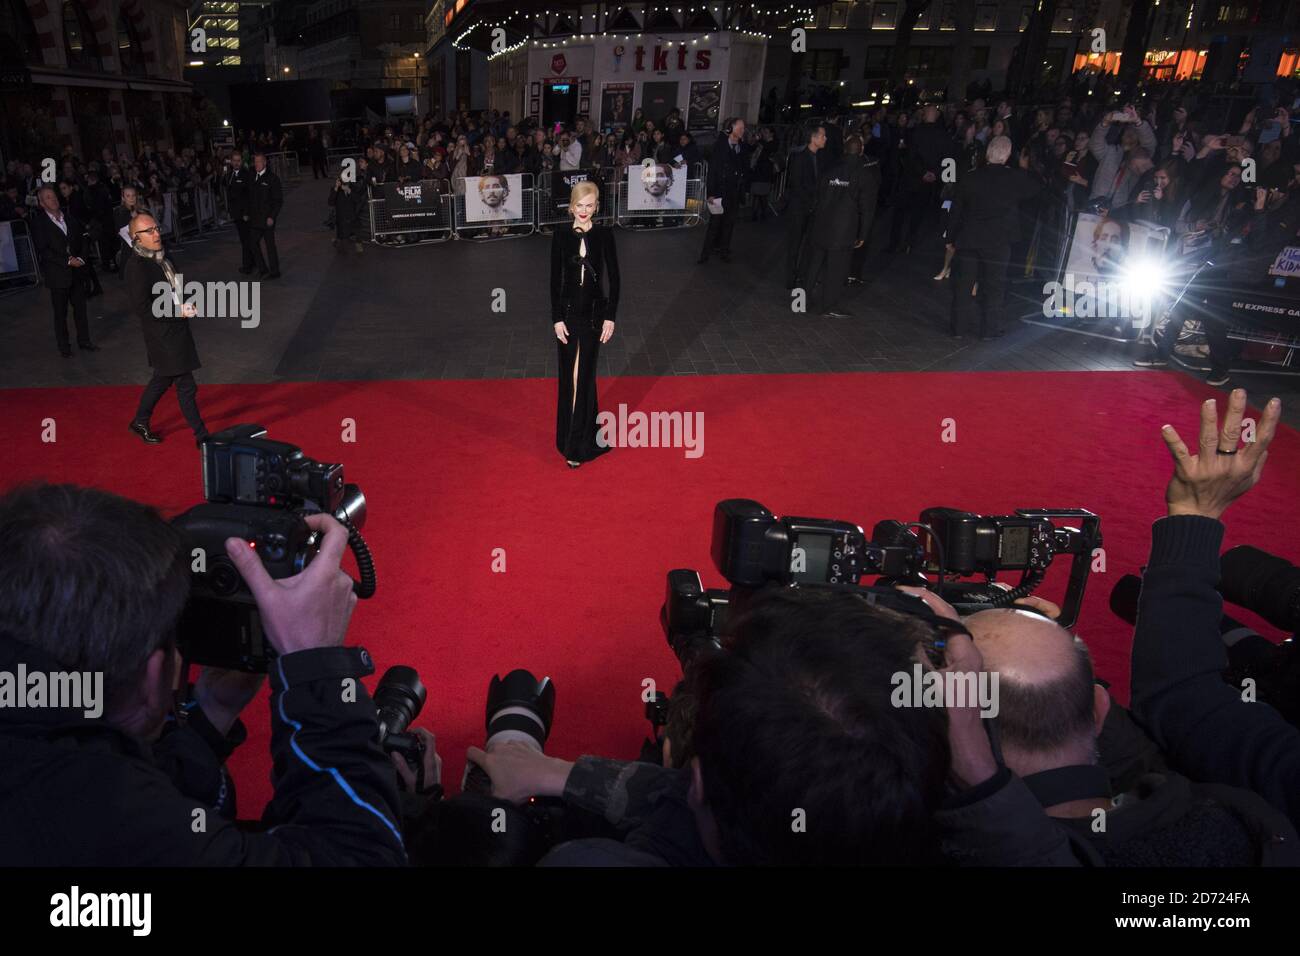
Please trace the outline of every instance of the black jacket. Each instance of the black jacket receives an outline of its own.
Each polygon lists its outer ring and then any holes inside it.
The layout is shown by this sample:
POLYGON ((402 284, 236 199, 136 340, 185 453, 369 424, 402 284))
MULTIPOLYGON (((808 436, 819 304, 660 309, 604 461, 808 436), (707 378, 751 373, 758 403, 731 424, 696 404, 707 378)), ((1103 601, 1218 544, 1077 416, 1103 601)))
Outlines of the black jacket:
POLYGON ((860 156, 845 154, 840 161, 822 176, 817 184, 816 205, 809 235, 812 242, 826 249, 840 249, 851 248, 859 241, 866 241, 869 237, 874 218, 881 180, 879 164, 874 160, 865 160, 860 156))
POLYGON ((328 204, 335 208, 337 220, 340 224, 353 225, 357 221, 361 204, 365 201, 363 185, 355 183, 332 188, 329 195, 328 204))
POLYGON ((1001 164, 989 164, 974 171, 959 175, 951 213, 948 234, 958 249, 990 250, 1014 244, 1019 238, 1020 203, 1040 195, 1044 185, 1022 169, 1001 164))
POLYGON ((255 172, 250 179, 248 213, 251 228, 268 228, 265 221, 268 217, 278 221, 283 202, 282 188, 279 179, 268 167, 259 178, 255 172))
MULTIPOLYGON (((398 797, 393 766, 376 745, 375 707, 359 679, 374 672, 365 650, 341 647, 297 652, 278 659, 270 673, 274 796, 261 819, 270 832, 254 832, 234 825, 236 806, 223 762, 244 737, 241 723, 223 738, 197 710, 184 724, 174 723, 158 742, 148 745, 76 710, 0 708, 0 785, 5 811, 0 817, 0 866, 68 866, 403 865, 407 857, 397 831, 398 797), (357 702, 344 704, 338 687, 344 678, 356 678, 357 702)), ((13 672, 21 661, 31 671, 67 670, 35 649, 0 635, 0 668, 13 672)))
POLYGON ((742 146, 738 143, 738 150, 733 150, 727 136, 720 133, 713 145, 709 162, 707 178, 707 198, 722 198, 725 213, 734 212, 738 202, 741 185, 747 170, 747 160, 742 146))
POLYGON ((85 228, 84 224, 68 212, 64 214, 64 221, 67 227, 66 235, 49 217, 43 209, 36 209, 28 216, 32 239, 40 264, 45 283, 49 288, 71 289, 79 271, 87 267, 73 268, 67 264, 70 257, 85 258, 84 240, 85 228))
POLYGON ((232 167, 225 170, 222 181, 226 189, 227 201, 227 209, 233 219, 241 219, 249 215, 249 188, 254 172, 248 167, 241 165, 237 170, 232 167))
POLYGON ((811 212, 816 203, 818 181, 832 163, 828 154, 823 150, 815 154, 805 148, 792 154, 788 170, 785 194, 788 200, 788 211, 793 214, 806 214, 811 212))
POLYGON ((552 324, 566 320, 567 307, 579 294, 580 267, 587 270, 585 282, 590 284, 594 272, 596 284, 590 293, 598 300, 602 300, 597 314, 602 320, 615 321, 620 294, 620 278, 613 229, 596 223, 585 235, 587 254, 584 262, 579 259, 580 237, 573 229, 565 225, 556 226, 552 235, 551 279, 551 306, 552 324))
POLYGON ((160 375, 177 375, 197 369, 201 366, 189 324, 189 320, 180 315, 170 297, 156 308, 161 315, 155 315, 155 308, 160 299, 154 290, 158 283, 167 284, 161 264, 128 250, 124 273, 129 300, 140 321, 146 346, 149 365, 160 375))
POLYGON ((1171 766, 1193 779, 1251 789, 1287 814, 1293 825, 1300 826, 1300 731, 1267 704, 1244 701, 1240 690, 1225 683, 1221 676, 1228 663, 1219 628, 1223 602, 1218 590, 1223 524, 1201 516, 1171 516, 1159 520, 1153 525, 1151 553, 1143 576, 1131 664, 1131 695, 1133 715, 1165 751, 1171 766))

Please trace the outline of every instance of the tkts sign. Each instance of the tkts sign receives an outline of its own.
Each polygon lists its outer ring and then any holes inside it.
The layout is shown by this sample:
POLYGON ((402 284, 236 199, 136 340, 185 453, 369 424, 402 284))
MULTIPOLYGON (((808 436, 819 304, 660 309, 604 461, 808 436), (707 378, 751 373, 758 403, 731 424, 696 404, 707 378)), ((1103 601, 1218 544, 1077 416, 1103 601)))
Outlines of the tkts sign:
POLYGON ((694 70, 706 71, 710 68, 711 50, 703 49, 695 51, 691 67, 687 65, 690 52, 685 46, 680 46, 675 49, 661 47, 656 45, 649 54, 645 47, 638 45, 635 49, 635 71, 665 72, 672 68, 679 70, 695 69, 694 70))

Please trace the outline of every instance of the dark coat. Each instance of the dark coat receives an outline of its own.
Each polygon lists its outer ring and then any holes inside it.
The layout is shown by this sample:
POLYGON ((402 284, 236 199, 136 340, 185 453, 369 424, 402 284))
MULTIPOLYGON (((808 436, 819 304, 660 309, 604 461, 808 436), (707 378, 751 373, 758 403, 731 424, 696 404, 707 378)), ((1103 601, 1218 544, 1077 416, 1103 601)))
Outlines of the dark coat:
POLYGON ((816 206, 809 235, 812 242, 826 249, 851 249, 857 241, 868 241, 874 218, 881 180, 879 164, 874 160, 865 160, 860 156, 845 154, 840 161, 825 173, 818 182, 816 206))
POLYGON ((270 218, 278 221, 283 202, 282 186, 278 178, 268 167, 259 178, 255 173, 250 181, 248 214, 250 226, 254 228, 267 228, 265 219, 270 218))
POLYGON ((713 145, 708 167, 707 190, 707 198, 721 198, 725 212, 734 212, 744 178, 748 170, 747 160, 742 147, 739 152, 733 150, 727 136, 720 133, 713 145))
POLYGON ((40 264, 45 283, 49 288, 71 289, 78 272, 87 267, 70 267, 67 260, 73 256, 84 259, 86 255, 84 244, 85 225, 70 213, 65 213, 64 218, 67 228, 66 236, 42 209, 37 209, 29 217, 32 239, 40 264))
POLYGON ((811 212, 816 202, 818 181, 832 163, 828 154, 820 150, 816 155, 806 147, 792 154, 788 171, 785 194, 788 200, 788 211, 794 214, 806 214, 811 212))
POLYGON ((192 371, 201 366, 188 321, 184 316, 172 316, 177 310, 170 300, 159 311, 163 313, 162 318, 154 314, 155 304, 158 298, 154 291, 156 283, 167 283, 161 264, 133 253, 128 255, 125 267, 125 279, 129 300, 140 321, 147 350, 148 362, 157 374, 170 376, 192 371))
MULTIPOLYGON (((584 234, 587 248, 586 266, 589 270, 586 281, 591 282, 591 272, 595 273, 597 285, 594 291, 596 299, 604 299, 597 313, 602 320, 615 321, 620 294, 620 278, 613 229, 597 224, 584 234)), ((552 324, 566 320, 566 304, 576 298, 579 282, 579 235, 570 227, 562 225, 554 228, 552 240, 551 283, 551 306, 552 324)))
POLYGON ((335 209, 339 235, 343 235, 345 227, 355 227, 359 214, 359 206, 364 200, 363 186, 359 184, 345 184, 345 187, 331 189, 327 203, 335 209))
POLYGON ((1019 240, 1019 203, 1040 195, 1044 185, 1024 170, 1002 164, 990 164, 958 177, 948 232, 957 249, 990 250, 1012 245, 1019 240))
POLYGON ((249 188, 254 171, 242 165, 237 170, 232 167, 226 170, 223 175, 223 184, 226 190, 227 202, 227 209, 232 218, 241 219, 248 215, 249 207, 249 188))

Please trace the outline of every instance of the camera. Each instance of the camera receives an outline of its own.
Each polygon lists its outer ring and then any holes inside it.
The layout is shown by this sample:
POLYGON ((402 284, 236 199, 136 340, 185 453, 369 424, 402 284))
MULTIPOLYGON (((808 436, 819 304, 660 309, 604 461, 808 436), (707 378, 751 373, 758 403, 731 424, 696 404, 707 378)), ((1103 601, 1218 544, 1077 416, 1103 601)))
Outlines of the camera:
POLYGON ((425 747, 420 737, 407 732, 407 728, 419 714, 427 699, 427 692, 415 669, 405 665, 394 665, 387 670, 376 687, 372 697, 376 707, 378 726, 378 742, 385 753, 400 753, 417 775, 422 774, 425 747))
POLYGON ((678 568, 669 572, 661 622, 669 643, 684 668, 700 653, 719 648, 728 618, 750 593, 772 586, 855 588, 873 603, 914 614, 925 608, 920 599, 894 590, 897 584, 931 588, 962 614, 1009 605, 1037 589, 1057 554, 1072 556, 1070 575, 1058 623, 1067 628, 1077 622, 1094 549, 1101 544, 1100 518, 1084 509, 1019 509, 1013 515, 986 516, 950 508, 925 508, 917 522, 884 520, 876 524, 869 538, 854 522, 820 518, 778 517, 756 500, 727 498, 715 505, 710 553, 715 567, 731 585, 731 589, 704 588, 698 571, 678 568), (1009 590, 992 583, 1002 571, 1021 571, 1021 582, 1009 590), (1055 526, 1054 520, 1078 519, 1082 528, 1055 526), (961 582, 949 578, 982 575, 985 581, 961 582), (876 576, 875 586, 862 584, 864 578, 876 576))
MULTIPOLYGON (((489 684, 486 708, 486 738, 484 749, 509 741, 520 741, 542 753, 552 725, 555 702, 555 687, 548 677, 538 679, 527 670, 515 669, 503 678, 495 674, 489 684)), ((471 762, 467 762, 461 790, 487 795, 491 793, 491 781, 486 772, 471 762)))
POLYGON ((226 552, 225 541, 232 537, 246 541, 274 580, 302 572, 319 551, 319 536, 305 522, 306 515, 323 512, 333 515, 349 532, 349 546, 357 560, 361 580, 353 586, 359 598, 371 598, 375 589, 374 563, 360 531, 366 517, 366 500, 357 485, 345 484, 342 465, 322 463, 308 457, 295 445, 268 439, 262 425, 245 424, 214 434, 202 445, 202 478, 205 501, 176 517, 172 523, 185 534, 192 558, 191 596, 178 627, 180 649, 188 663, 265 673, 275 653, 266 639, 254 599, 226 552))

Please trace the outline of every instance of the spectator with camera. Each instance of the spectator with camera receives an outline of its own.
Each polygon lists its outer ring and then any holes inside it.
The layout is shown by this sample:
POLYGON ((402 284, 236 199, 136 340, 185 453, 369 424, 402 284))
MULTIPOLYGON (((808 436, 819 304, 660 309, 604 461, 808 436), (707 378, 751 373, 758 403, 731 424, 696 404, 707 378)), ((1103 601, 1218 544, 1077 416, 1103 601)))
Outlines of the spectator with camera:
POLYGON ((375 744, 375 708, 359 679, 374 671, 366 651, 342 646, 356 598, 351 578, 339 568, 349 532, 322 513, 305 519, 323 538, 319 554, 301 574, 274 581, 244 540, 226 541, 227 554, 257 603, 266 638, 279 654, 270 671, 274 796, 263 816, 264 831, 255 832, 235 824, 235 793, 223 762, 246 736, 238 715, 259 691, 264 676, 203 668, 190 701, 173 717, 173 687, 178 678, 177 625, 190 593, 190 549, 187 539, 153 509, 102 491, 40 484, 11 491, 0 502, 0 666, 47 672, 90 672, 104 675, 102 717, 67 708, 0 709, 0 783, 12 810, 0 822, 0 862, 9 865, 400 865, 406 858, 398 828, 397 780, 391 762, 375 744), (356 699, 339 691, 350 680, 356 699))
POLYGON ((1166 491, 1167 515, 1153 524, 1151 553, 1144 573, 1132 654, 1132 705, 1134 715, 1167 754, 1171 766, 1194 780, 1250 788, 1288 816, 1294 826, 1300 823, 1300 732, 1269 706, 1245 700, 1241 690, 1224 684, 1221 675, 1228 663, 1219 628, 1223 600, 1217 589, 1224 511, 1259 481, 1281 414, 1280 400, 1271 398, 1261 414, 1253 442, 1241 444, 1247 393, 1233 390, 1221 428, 1214 399, 1202 404, 1198 441, 1194 454, 1170 424, 1161 433, 1174 459, 1174 474, 1166 491))

